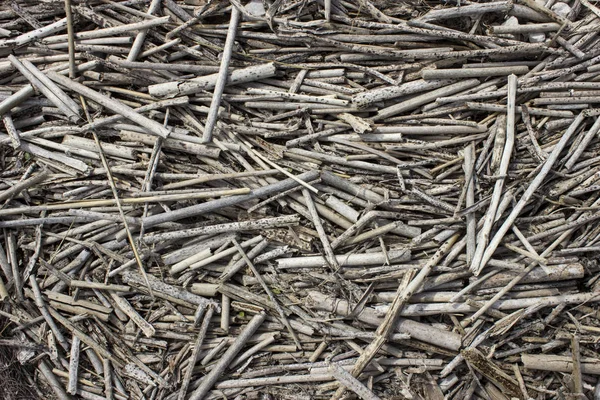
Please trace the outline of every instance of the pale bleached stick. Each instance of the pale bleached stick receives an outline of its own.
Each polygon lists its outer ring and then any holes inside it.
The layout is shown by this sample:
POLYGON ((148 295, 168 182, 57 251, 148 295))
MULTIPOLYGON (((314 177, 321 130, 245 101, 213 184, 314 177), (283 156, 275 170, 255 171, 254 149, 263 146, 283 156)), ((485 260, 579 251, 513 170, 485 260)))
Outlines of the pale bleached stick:
MULTIPOLYGON (((144 42, 148 32, 148 29, 141 29, 138 33, 130 49, 130 51, 127 57, 127 61, 135 61, 140 53, 143 47, 144 42)), ((150 4, 146 13, 147 15, 151 15, 158 11, 161 4, 161 0, 152 0, 151 4, 150 4)))
POLYGON ((206 356, 201 360, 200 364, 204 366, 208 364, 225 346, 229 343, 227 338, 222 338, 214 348, 210 350, 206 356))
POLYGON ((187 394, 188 388, 191 381, 195 365, 198 359, 198 355, 200 354, 200 350, 203 342, 206 336, 206 333, 210 324, 212 316, 214 312, 214 308, 211 306, 209 306, 206 311, 205 315, 193 348, 191 356, 188 360, 188 364, 186 372, 182 381, 177 400, 184 400, 187 394))
MULTIPOLYGON (((2 101, 0 104, 0 114, 4 114, 28 99, 35 94, 35 90, 31 84, 26 85, 16 92, 2 101)), ((94 68, 98 64, 94 60, 87 63, 81 64, 76 67, 77 71, 82 71, 94 68)), ((68 71, 60 71, 61 75, 68 71)))
POLYGON ((255 345, 236 358, 231 364, 230 367, 233 368, 249 358, 264 348, 275 342, 277 338, 275 334, 273 334, 255 345))
MULTIPOLYGON (((445 348, 455 350, 461 347, 461 337, 458 333, 445 331, 431 325, 414 321, 412 319, 400 318, 394 328, 398 334, 408 334, 413 338, 428 343, 445 348)), ((315 309, 334 313, 340 316, 347 317, 352 314, 356 304, 338 298, 327 296, 321 292, 311 291, 307 293, 312 304, 315 309)), ((382 321, 380 316, 381 312, 369 307, 365 307, 355 318, 360 321, 370 325, 381 326, 382 321)))
POLYGON ((210 248, 205 248, 198 252, 192 256, 187 258, 172 266, 170 270, 170 275, 175 275, 183 271, 188 267, 193 264, 209 257, 212 255, 210 248))
POLYGON ((51 388, 55 394, 59 399, 69 399, 70 396, 67 394, 64 388, 60 382, 56 377, 52 371, 52 370, 48 365, 44 359, 38 365, 39 370, 45 378, 51 388))
POLYGON ((292 93, 293 94, 297 93, 302 85, 302 83, 308 73, 308 69, 303 69, 298 72, 298 73, 295 78, 293 83, 290 87, 288 91, 288 93, 292 93))
POLYGON ((554 164, 569 141, 571 137, 576 131, 579 126, 587 116, 587 111, 583 111, 573 122, 563 135, 560 140, 555 146, 543 165, 537 176, 533 179, 528 187, 492 239, 484 252, 479 265, 478 272, 484 267, 491 258, 505 235, 523 209, 537 190, 541 185, 547 175, 551 170, 554 164))
POLYGON ((202 7, 194 12, 194 16, 184 21, 184 23, 169 31, 164 37, 168 40, 172 38, 182 31, 189 28, 193 25, 197 25, 199 23, 201 16, 203 12, 209 4, 207 3, 202 7))
POLYGON ((573 388, 572 392, 579 397, 583 397, 583 388, 582 373, 581 358, 579 341, 579 337, 576 333, 572 338, 571 343, 571 349, 573 369, 572 374, 573 384, 573 388))
POLYGON ((141 275, 132 271, 125 271, 120 274, 124 282, 135 286, 142 291, 150 291, 149 294, 153 294, 160 298, 164 298, 175 303, 184 305, 189 307, 190 304, 197 306, 205 306, 212 305, 216 310, 220 310, 218 304, 215 302, 189 292, 183 288, 171 285, 152 275, 148 275, 146 279, 141 275))
POLYGON ((360 213, 350 206, 333 195, 330 195, 326 198, 325 203, 326 205, 343 216, 350 221, 356 223, 360 217, 360 213))
POLYGON ((238 251, 244 259, 246 263, 249 267, 255 276, 259 283, 267 294, 272 303, 279 314, 283 323, 286 327, 291 336, 295 343, 297 349, 301 349, 302 347, 300 342, 297 336, 279 303, 277 299, 272 292, 254 265, 251 260, 243 249, 234 238, 232 241, 238 251))
POLYGON ((429 91, 436 89, 454 82, 451 80, 439 80, 431 81, 417 80, 415 81, 407 82, 397 86, 387 85, 383 87, 379 87, 358 93, 352 96, 352 101, 354 105, 360 108, 365 108, 373 104, 378 102, 412 94, 429 91))
MULTIPOLYGON (((225 332, 229 332, 230 327, 230 323, 231 317, 230 318, 231 304, 231 298, 223 293, 222 295, 221 308, 220 328, 225 332)), ((237 248, 234 250, 238 251, 237 248)))
POLYGON ((72 13, 71 0, 65 0, 64 3, 67 25, 68 46, 69 64, 69 78, 74 79, 76 78, 75 49, 75 45, 74 34, 75 36, 74 28, 74 24, 73 17, 72 13))
MULTIPOLYGON (((572 357, 566 356, 539 354, 522 354, 521 359, 525 368, 534 370, 553 371, 568 373, 572 373, 574 366, 572 357)), ((585 374, 594 375, 600 375, 600 365, 594 358, 588 361, 584 359, 581 363, 581 372, 585 374)))
MULTIPOLYGON (((544 108, 538 108, 528 107, 529 115, 545 116, 563 118, 569 118, 573 117, 573 113, 568 110, 555 110, 544 108)), ((493 112, 506 112, 507 108, 503 105, 487 103, 467 102, 464 104, 471 110, 475 110, 493 112)), ((520 113, 522 112, 522 107, 517 105, 516 111, 520 113)))
POLYGON ((106 284, 98 282, 90 282, 82 280, 70 280, 70 286, 76 288, 86 288, 100 290, 109 290, 115 292, 129 292, 131 288, 125 285, 111 284, 106 284))
POLYGON ((146 337, 150 337, 154 336, 155 332, 155 328, 142 317, 125 299, 113 292, 110 292, 111 296, 118 308, 130 317, 133 322, 141 329, 146 337))
POLYGON ((487 212, 484 218, 484 223, 478 234, 477 246, 473 256, 470 268, 475 276, 479 275, 485 265, 481 262, 484 251, 488 243, 488 239, 491 232, 495 217, 501 198, 506 174, 507 174, 512 154, 515 138, 514 132, 515 130, 515 106, 517 82, 517 78, 514 74, 509 76, 507 103, 506 141, 505 143, 501 161, 498 170, 491 201, 487 212))
MULTIPOLYGON (((415 292, 422 286, 425 279, 431 272, 433 268, 438 264, 458 239, 459 234, 454 234, 451 238, 446 241, 423 266, 417 275, 409 283, 408 279, 413 277, 412 271, 406 274, 404 285, 399 286, 403 289, 398 291, 390 308, 386 314, 384 321, 378 328, 376 332, 376 338, 360 356, 352 371, 352 376, 357 377, 367 365, 377 352, 380 347, 385 343, 396 328, 398 320, 403 309, 415 292)), ((339 387, 332 399, 339 399, 343 395, 344 389, 339 387)))
POLYGON ((301 103, 315 103, 326 104, 343 107, 349 105, 349 101, 325 96, 322 97, 318 96, 312 96, 273 90, 265 89, 249 88, 246 93, 260 95, 271 98, 280 98, 301 103))
POLYGON ((448 211, 448 212, 453 213, 456 207, 436 198, 425 193, 414 187, 409 193, 421 199, 437 208, 448 211))
POLYGON ((71 350, 69 364, 69 376, 68 381, 67 392, 73 395, 77 395, 78 377, 79 360, 80 350, 80 340, 77 336, 73 335, 71 346, 71 350))
POLYGON ((351 245, 359 243, 375 237, 383 237, 383 235, 403 225, 402 221, 395 221, 388 224, 373 229, 356 236, 345 242, 345 245, 351 245))
POLYGON ((171 40, 159 46, 154 47, 139 54, 138 58, 145 58, 170 48, 181 43, 181 39, 180 38, 176 38, 176 39, 171 40))
POLYGON ((251 148, 249 148, 250 151, 263 161, 290 178, 296 181, 301 185, 317 194, 319 191, 308 183, 301 180, 286 170, 286 169, 282 168, 272 161, 255 150, 251 148))
POLYGON ((584 136, 583 138, 565 164, 565 168, 570 171, 578 160, 594 137, 600 132, 600 117, 596 117, 596 121, 593 125, 584 136))
MULTIPOLYGON (((382 252, 376 253, 365 253, 342 255, 335 255, 338 265, 344 267, 355 267, 382 264, 386 262, 386 255, 382 252)), ((327 260, 322 256, 306 256, 304 257, 280 258, 276 260, 279 269, 308 268, 322 267, 327 264, 327 260)), ((411 257, 411 251, 404 249, 392 250, 387 251, 387 257, 391 263, 400 263, 409 261, 411 257)))
POLYGON ((512 230, 527 250, 528 252, 537 257, 537 261, 542 262, 540 263, 545 264, 545 262, 543 258, 539 256, 538 252, 533 247, 527 239, 522 233, 516 225, 512 225, 512 230))
MULTIPOLYGON (((172 81, 148 86, 148 90, 149 94, 159 97, 170 97, 179 96, 197 93, 215 88, 219 74, 213 74, 204 76, 185 81, 172 81)), ((253 81, 271 77, 275 75, 276 68, 272 62, 265 64, 255 65, 244 68, 237 69, 228 73, 227 76, 226 85, 231 85, 253 81)))
MULTIPOLYGON (((526 276, 539 264, 535 261, 530 264, 520 273, 515 277, 506 285, 494 295, 491 299, 487 300, 479 310, 469 317, 460 322, 464 328, 477 319, 482 315, 526 276)), ((547 247, 545 251, 540 254, 541 257, 545 257, 552 253, 555 248, 571 234, 572 230, 569 230, 565 232, 551 244, 547 247)))
POLYGON ((373 119, 379 121, 414 109, 420 106, 434 101, 439 97, 448 96, 474 87, 480 84, 480 81, 476 79, 469 79, 438 88, 418 96, 416 96, 404 101, 379 110, 373 119))
MULTIPOLYGON (((346 243, 351 237, 377 218, 388 219, 390 218, 395 219, 394 213, 383 211, 369 211, 362 216, 355 224, 350 227, 343 233, 332 241, 331 245, 333 249, 335 249, 346 243)), ((417 227, 413 227, 402 224, 397 227, 394 231, 394 233, 401 234, 408 237, 413 238, 421 234, 421 229, 417 227)))
MULTIPOLYGON (((517 310, 521 308, 531 306, 550 307, 562 304, 574 304, 586 302, 598 302, 598 294, 590 293, 580 293, 571 295, 547 296, 514 299, 498 300, 493 306, 498 310, 517 310)), ((410 304, 406 305, 401 313, 402 317, 408 317, 427 316, 452 313, 473 313, 479 310, 477 302, 467 300, 465 303, 432 303, 410 304)), ((391 293, 377 295, 379 299, 385 300, 389 299, 391 293)), ((439 295, 440 300, 452 300, 449 295, 439 295)), ((382 312, 391 307, 382 306, 378 310, 382 312)))
POLYGON ((4 114, 8 112, 13 108, 17 106, 35 94, 35 91, 32 85, 28 84, 20 89, 16 92, 2 101, 0 104, 0 114, 4 114))
POLYGON ((539 162, 543 162, 547 155, 541 148, 537 141, 536 134, 531 124, 531 119, 529 113, 528 107, 524 105, 521 105, 522 112, 521 113, 522 119, 526 127, 527 132, 530 139, 533 150, 533 155, 537 158, 539 162))
POLYGON ((67 27, 67 18, 65 17, 53 23, 32 31, 23 34, 15 38, 3 41, 5 44, 14 45, 18 47, 22 46, 36 39, 48 36, 54 33, 61 31, 67 27))
POLYGON ((20 147, 21 143, 20 135, 15 126, 10 113, 7 113, 1 116, 6 130, 10 138, 11 144, 14 149, 18 149, 20 147))
POLYGON ((568 19, 563 16, 559 15, 544 5, 538 3, 533 0, 520 0, 519 2, 525 5, 533 10, 538 12, 555 21, 562 26, 565 26, 569 28, 573 27, 573 23, 568 19))
POLYGON ((459 301, 464 295, 468 293, 476 287, 487 280, 487 279, 500 272, 500 269, 493 269, 484 275, 479 277, 475 280, 470 283, 453 296, 449 301, 453 303, 459 301))
POLYGON ((490 33, 495 34, 514 34, 531 33, 550 32, 554 32, 560 29, 561 25, 557 23, 533 23, 535 24, 517 25, 505 25, 491 26, 489 29, 490 33))
POLYGON ((214 90, 212 99, 203 134, 203 142, 208 143, 212 142, 213 130, 216 124, 223 91, 227 82, 228 69, 232 54, 239 21, 241 14, 237 7, 233 6, 231 9, 231 15, 229 23, 229 28, 223 50, 221 61, 220 68, 214 90))
POLYGON ((253 317, 240 334, 206 376, 202 380, 199 387, 194 391, 189 400, 200 400, 204 398, 209 391, 215 384, 222 375, 234 358, 260 326, 266 318, 266 314, 262 312, 253 317))
POLYGON ((8 189, 0 192, 0 202, 11 198, 20 193, 24 190, 31 187, 41 183, 48 178, 49 174, 48 170, 44 169, 37 174, 20 182, 17 183, 8 189))
POLYGON ((81 107, 43 73, 36 68, 34 64, 24 58, 21 62, 24 67, 38 79, 45 86, 57 96, 62 103, 63 103, 70 109, 78 116, 81 114, 81 107))
POLYGON ((72 297, 52 291, 46 291, 45 293, 51 301, 56 301, 67 304, 75 306, 81 306, 82 308, 86 308, 108 314, 113 311, 112 306, 107 307, 103 305, 99 305, 95 303, 89 301, 83 300, 76 300, 72 297))
POLYGON ((505 76, 511 74, 517 74, 521 75, 529 72, 529 67, 525 66, 510 66, 506 67, 469 68, 451 69, 428 69, 423 71, 422 75, 424 80, 441 79, 455 79, 474 78, 496 76, 505 76))
POLYGON ((302 192, 314 226, 318 233, 325 253, 325 258, 330 266, 336 271, 340 268, 335 255, 331 246, 330 242, 321 222, 320 218, 310 193, 307 189, 303 189, 302 192))
POLYGON ((505 1, 495 1, 493 2, 480 4, 476 3, 457 7, 438 9, 433 9, 428 12, 417 19, 413 22, 427 22, 443 20, 453 18, 464 18, 471 17, 487 13, 508 13, 512 7, 512 3, 505 1))
MULTIPOLYGON (((200 139, 192 136, 173 133, 162 144, 162 148, 180 151, 201 156, 208 156, 212 158, 218 158, 220 151, 220 149, 202 144, 194 143, 195 140, 200 139)), ((154 146, 155 142, 155 138, 147 135, 148 131, 144 130, 140 133, 133 130, 125 129, 120 131, 120 137, 125 141, 142 143, 154 146)))
POLYGON ((159 123, 146 117, 140 115, 128 106, 116 100, 101 94, 83 85, 61 75, 53 71, 48 71, 47 75, 50 79, 59 84, 92 100, 97 103, 147 129, 154 134, 160 137, 165 138, 169 136, 170 130, 164 127, 159 123))
MULTIPOLYGON (((464 155, 465 185, 467 186, 466 193, 466 207, 469 208, 475 204, 475 180, 473 172, 474 172, 475 152, 475 146, 473 142, 464 150, 464 155)), ((476 243, 477 221, 474 213, 468 213, 466 216, 467 227, 466 225, 466 245, 467 263, 471 264, 476 248, 476 243)))
POLYGON ((15 68, 38 90, 64 114, 73 122, 79 121, 80 116, 61 100, 58 95, 45 85, 28 69, 15 57, 9 54, 8 58, 15 68))
POLYGON ((528 250, 521 249, 520 247, 514 245, 509 243, 505 243, 504 246, 508 249, 516 253, 526 257, 543 265, 547 263, 547 259, 541 257, 536 253, 532 253, 528 250))
POLYGON ((168 240, 192 237, 202 234, 215 234, 219 233, 243 231, 254 230, 260 230, 270 228, 275 228, 289 226, 298 224, 300 219, 298 215, 287 215, 285 216, 246 221, 215 225, 210 226, 179 231, 151 234, 145 236, 143 241, 146 243, 157 243, 168 240))
MULTIPOLYGON (((138 153, 133 149, 125 146, 117 145, 110 143, 102 143, 102 147, 106 155, 132 160, 136 160, 138 153)), ((92 152, 97 152, 97 147, 94 140, 84 138, 80 136, 70 135, 65 135, 62 140, 62 144, 67 146, 92 152)))
POLYGON ((43 300, 42 295, 37 282, 34 276, 30 276, 29 281, 32 291, 34 295, 34 300, 36 305, 50 328, 56 339, 66 352, 69 350, 69 345, 66 339, 52 318, 43 300))
POLYGON ((0 301, 3 301, 10 296, 7 290, 4 282, 1 276, 0 277, 0 301))
MULTIPOLYGON (((269 196, 298 186, 298 182, 292 179, 287 179, 260 188, 252 191, 250 194, 237 196, 233 196, 221 199, 210 201, 196 205, 179 209, 178 210, 146 217, 143 221, 144 225, 148 228, 164 222, 168 222, 191 217, 203 214, 227 207, 247 202, 257 198, 269 196)), ((313 170, 297 175, 297 178, 303 181, 311 181, 315 179, 319 176, 319 171, 313 170)))
POLYGON ((249 388, 268 385, 284 385, 289 384, 310 383, 330 381, 333 379, 331 373, 323 373, 319 374, 287 375, 271 377, 265 377, 242 379, 238 378, 221 382, 216 384, 214 388, 219 389, 236 388, 249 387, 249 388))
MULTIPOLYGON (((245 258, 252 259, 261 253, 268 245, 268 240, 263 239, 247 253, 247 257, 241 257, 231 265, 227 266, 219 278, 219 282, 225 282, 233 276, 242 268, 247 265, 245 258)), ((239 250, 238 246, 241 248, 239 244, 234 247, 239 250)), ((236 241, 233 238, 232 241, 236 241)))
MULTIPOLYGON (((233 246, 223 250, 211 256, 204 259, 198 261, 190 265, 190 270, 194 270, 210 264, 215 262, 225 257, 233 255, 237 253, 237 249, 233 246)), ((243 248, 256 245, 261 242, 264 238, 260 235, 259 235, 239 244, 243 248)), ((232 238, 227 238, 227 242, 228 244, 232 238)), ((171 267, 174 268, 175 266, 171 267)))
POLYGON ((113 400, 112 371, 110 360, 105 358, 103 361, 104 386, 104 391, 106 400, 113 400))
POLYGON ((329 363, 328 372, 332 374, 344 387, 352 391, 358 395, 361 399, 366 400, 377 400, 381 399, 351 374, 336 363, 329 363))
MULTIPOLYGON (((162 108, 179 106, 188 104, 189 100, 187 96, 176 97, 176 98, 160 100, 133 109, 134 112, 140 113, 157 109, 162 108)), ((112 116, 95 119, 94 121, 84 125, 80 128, 82 132, 102 127, 123 119, 123 115, 118 114, 112 116)))
MULTIPOLYGON (((21 207, 17 207, 9 209, 0 210, 0 216, 20 214, 24 212, 35 212, 57 210, 66 210, 81 207, 92 207, 115 206, 117 201, 114 199, 102 199, 98 200, 70 202, 37 206, 21 207)), ((120 199, 120 204, 143 204, 149 202, 176 201, 181 199, 187 195, 163 195, 144 197, 120 199)), ((248 189, 238 189, 226 190, 218 192, 210 192, 191 194, 187 194, 188 198, 203 198, 224 195, 247 193, 248 189)), ((275 217, 278 218, 287 218, 289 221, 289 216, 284 217, 275 217)), ((228 197, 219 200, 230 199, 228 197)), ((87 172, 87 169, 82 170, 87 172)), ((238 196, 230 196, 233 197, 240 197, 238 196)))
MULTIPOLYGON (((74 36, 75 40, 98 38, 113 36, 123 33, 142 29, 146 29, 154 26, 166 24, 171 17, 168 16, 158 18, 148 19, 144 21, 121 25, 113 27, 93 30, 76 33, 74 36)), ((45 41, 46 44, 51 44, 63 42, 68 39, 68 35, 58 35, 46 38, 45 41)), ((64 20, 64 26, 66 26, 66 17, 64 20)))
POLYGON ((51 307, 49 307, 48 310, 52 317, 58 321, 62 325, 74 334, 80 338, 81 342, 91 347, 98 355, 108 359, 117 365, 121 366, 122 364, 119 360, 112 355, 104 346, 102 346, 91 337, 83 332, 78 328, 68 319, 63 316, 51 307))
MULTIPOLYGON (((405 304, 408 299, 406 295, 406 290, 414 276, 415 270, 411 269, 406 271, 402 278, 397 290, 396 295, 391 306, 385 316, 384 320, 375 332, 375 338, 364 350, 354 365, 349 376, 356 380, 356 379, 368 365, 378 352, 386 343, 394 332, 401 312, 405 304)), ((343 381, 339 381, 344 385, 338 388, 332 398, 332 400, 339 399, 343 396, 345 390, 344 386, 356 392, 354 389, 348 386, 343 381)))
POLYGON ((251 171, 235 173, 207 174, 197 175, 199 177, 168 184, 162 186, 162 190, 176 189, 181 188, 185 188, 202 183, 209 182, 215 180, 237 179, 239 178, 255 176, 274 175, 279 173, 279 170, 274 170, 255 171, 251 171))

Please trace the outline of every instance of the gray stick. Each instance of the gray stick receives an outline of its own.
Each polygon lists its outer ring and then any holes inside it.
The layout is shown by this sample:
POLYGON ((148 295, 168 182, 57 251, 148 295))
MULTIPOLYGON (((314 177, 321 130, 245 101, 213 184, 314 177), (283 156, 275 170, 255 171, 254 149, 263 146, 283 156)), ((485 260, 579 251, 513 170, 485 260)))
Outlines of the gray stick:
POLYGON ((260 326, 266 317, 266 313, 262 312, 255 315, 236 339, 235 341, 221 357, 217 363, 209 373, 205 376, 200 385, 191 396, 189 400, 199 400, 203 399, 216 382, 219 379, 230 363, 260 326))
POLYGON ((61 75, 53 71, 48 71, 47 76, 54 81, 90 99, 112 111, 123 116, 137 124, 149 130, 154 134, 160 137, 165 138, 169 136, 170 130, 164 127, 159 123, 146 117, 140 115, 128 106, 118 101, 103 95, 83 85, 61 75))
MULTIPOLYGON (((189 218, 214 211, 220 209, 248 202, 256 198, 267 197, 277 193, 291 189, 299 185, 297 181, 291 178, 254 190, 246 195, 233 196, 206 202, 167 213, 159 214, 147 217, 143 219, 143 223, 146 228, 149 228, 165 222, 171 222, 185 218, 189 218)), ((319 176, 319 172, 314 170, 298 175, 297 178, 303 181, 312 181, 319 176)))
POLYGON ((212 133, 217 121, 222 94, 227 80, 228 69, 231 58, 239 21, 241 13, 236 7, 232 7, 231 11, 231 15, 228 32, 223 51, 220 68, 211 103, 207 119, 205 125, 205 129, 203 135, 203 142, 208 143, 212 142, 212 133))

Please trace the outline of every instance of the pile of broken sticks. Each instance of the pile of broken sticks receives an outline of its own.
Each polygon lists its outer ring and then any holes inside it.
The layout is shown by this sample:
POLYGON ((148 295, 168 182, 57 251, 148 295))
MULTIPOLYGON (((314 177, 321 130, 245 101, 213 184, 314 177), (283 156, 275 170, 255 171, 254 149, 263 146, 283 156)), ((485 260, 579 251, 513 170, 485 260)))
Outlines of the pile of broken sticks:
POLYGON ((338 399, 353 394, 363 399, 538 399, 599 397, 600 269, 600 108, 600 9, 587 0, 537 2, 532 0, 451 3, 348 0, 250 2, 186 0, 22 1, 0 7, 0 112, 3 130, 0 134, 0 346, 16 352, 20 362, 36 369, 33 381, 58 398, 192 400, 248 397, 338 399))

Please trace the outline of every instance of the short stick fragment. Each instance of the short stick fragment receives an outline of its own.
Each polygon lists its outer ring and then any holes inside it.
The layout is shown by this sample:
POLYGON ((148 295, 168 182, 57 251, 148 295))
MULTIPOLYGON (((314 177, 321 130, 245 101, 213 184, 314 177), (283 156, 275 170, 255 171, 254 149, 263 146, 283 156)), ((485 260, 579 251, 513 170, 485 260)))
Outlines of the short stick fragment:
POLYGON ((358 395, 361 399, 366 400, 377 400, 381 399, 377 396, 369 389, 344 369, 335 363, 330 363, 328 367, 328 371, 343 385, 348 389, 351 390, 358 395))

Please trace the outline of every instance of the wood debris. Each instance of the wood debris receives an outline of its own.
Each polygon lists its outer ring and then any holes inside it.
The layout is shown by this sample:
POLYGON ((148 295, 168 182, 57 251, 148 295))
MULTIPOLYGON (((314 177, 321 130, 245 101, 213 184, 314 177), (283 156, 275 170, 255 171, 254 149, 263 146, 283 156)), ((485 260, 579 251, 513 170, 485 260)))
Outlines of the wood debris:
POLYGON ((0 347, 14 351, 19 362, 35 371, 27 380, 45 397, 95 399, 220 399, 224 398, 339 399, 354 395, 364 399, 600 399, 600 273, 600 8, 590 0, 402 2, 375 0, 274 1, 204 0, 21 0, 0 5, 0 194, 0 347))

